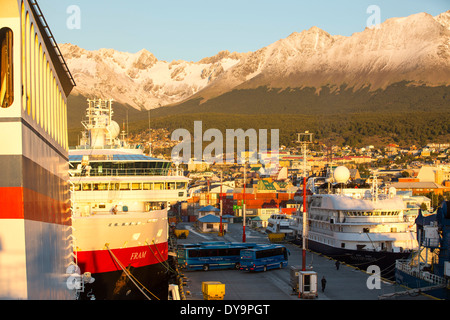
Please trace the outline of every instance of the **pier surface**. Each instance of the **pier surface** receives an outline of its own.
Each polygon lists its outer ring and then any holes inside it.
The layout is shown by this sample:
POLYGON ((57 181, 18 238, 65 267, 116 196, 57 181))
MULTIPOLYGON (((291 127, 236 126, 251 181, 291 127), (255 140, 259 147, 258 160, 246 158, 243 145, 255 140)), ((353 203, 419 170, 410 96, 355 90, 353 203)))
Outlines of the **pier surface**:
MULTIPOLYGON (((290 285, 290 266, 302 266, 302 248, 287 242, 282 244, 290 250, 289 265, 285 268, 253 273, 236 270, 182 271, 186 279, 187 284, 184 289, 187 300, 203 300, 202 289, 202 282, 209 281, 218 281, 226 285, 226 292, 224 300, 242 300, 247 301, 270 300, 300 300, 298 296, 292 289, 290 285)), ((318 273, 318 288, 319 294, 317 300, 379 300, 380 296, 404 291, 407 289, 389 281, 382 279, 380 289, 369 289, 367 284, 371 275, 354 267, 343 264, 337 269, 334 260, 316 253, 308 251, 306 257, 306 266, 312 266, 312 270, 318 273), (324 293, 321 289, 321 280, 323 276, 327 281, 324 293)), ((189 236, 185 239, 178 239, 178 244, 187 243, 194 243, 204 241, 219 241, 242 242, 242 224, 230 224, 228 231, 224 237, 220 237, 215 233, 201 233, 190 223, 179 223, 178 228, 190 230, 189 236)), ((270 243, 266 234, 247 228, 246 235, 246 243, 270 243)), ((428 295, 421 294, 414 296, 401 296, 390 298, 400 300, 434 300, 428 295)))

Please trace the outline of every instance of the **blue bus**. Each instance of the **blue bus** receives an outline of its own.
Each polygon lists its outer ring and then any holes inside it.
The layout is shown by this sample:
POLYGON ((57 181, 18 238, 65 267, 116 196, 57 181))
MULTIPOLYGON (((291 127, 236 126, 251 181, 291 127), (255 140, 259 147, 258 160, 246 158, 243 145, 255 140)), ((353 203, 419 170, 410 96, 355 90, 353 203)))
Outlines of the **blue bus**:
POLYGON ((210 242, 202 242, 196 243, 182 244, 178 244, 177 247, 178 250, 186 248, 199 247, 205 246, 208 245, 223 245, 227 244, 227 242, 217 241, 212 241, 210 242))
POLYGON ((211 269, 240 269, 241 250, 256 247, 256 244, 238 243, 229 243, 223 244, 202 244, 195 246, 178 247, 178 262, 181 268, 188 270, 202 270, 207 271, 211 269))
POLYGON ((241 251, 240 270, 251 271, 266 271, 270 269, 281 268, 288 266, 288 258, 289 252, 285 246, 279 245, 261 245, 253 248, 247 249, 241 251))

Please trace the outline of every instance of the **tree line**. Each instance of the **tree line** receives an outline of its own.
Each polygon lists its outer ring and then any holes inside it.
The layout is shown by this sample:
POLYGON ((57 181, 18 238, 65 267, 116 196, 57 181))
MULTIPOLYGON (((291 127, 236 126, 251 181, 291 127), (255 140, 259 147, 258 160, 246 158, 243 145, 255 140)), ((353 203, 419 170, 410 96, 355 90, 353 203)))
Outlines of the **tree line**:
MULTIPOLYGON (((227 129, 241 129, 245 130, 252 129, 279 129, 280 145, 291 147, 296 146, 297 134, 307 131, 313 133, 316 140, 329 144, 356 147, 361 147, 369 145, 384 146, 390 143, 395 143, 401 146, 423 146, 431 142, 450 142, 450 112, 425 112, 417 111, 408 113, 374 113, 319 115, 289 115, 285 114, 275 115, 254 115, 207 113, 174 115, 151 119, 151 128, 164 128, 171 132, 180 128, 186 129, 193 135, 195 121, 202 121, 203 131, 213 128, 221 131, 224 136, 227 129)), ((148 119, 130 124, 131 131, 138 132, 148 130, 148 119)))

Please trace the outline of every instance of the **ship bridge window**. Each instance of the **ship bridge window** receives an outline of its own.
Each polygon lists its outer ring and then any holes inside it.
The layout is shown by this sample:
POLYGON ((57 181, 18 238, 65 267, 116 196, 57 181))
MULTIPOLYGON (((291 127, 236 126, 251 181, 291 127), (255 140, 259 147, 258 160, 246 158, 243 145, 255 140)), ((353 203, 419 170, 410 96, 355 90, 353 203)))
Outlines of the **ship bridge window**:
POLYGON ((130 184, 128 183, 120 183, 120 190, 130 190, 130 184))
POLYGON ((164 183, 154 183, 154 190, 164 190, 164 183))
POLYGON ((142 184, 140 183, 132 183, 132 190, 141 190, 142 188, 142 184))
POLYGON ((108 190, 108 184, 106 183, 97 183, 93 184, 93 190, 96 191, 103 191, 108 190))
POLYGON ((143 183, 143 190, 153 190, 153 183, 143 183))
POLYGON ((109 190, 114 191, 119 190, 119 183, 110 183, 109 186, 109 190))
POLYGON ((0 92, 0 106, 3 108, 7 108, 11 106, 13 102, 14 98, 13 85, 13 33, 11 29, 7 28, 2 28, 0 31, 0 92))
POLYGON ((176 187, 176 183, 174 182, 169 182, 166 184, 166 188, 169 190, 174 190, 176 187))
POLYGON ((82 186, 82 190, 85 191, 92 191, 92 184, 88 183, 83 183, 82 186))
POLYGON ((178 182, 176 183, 177 189, 186 189, 187 185, 185 182, 178 182))

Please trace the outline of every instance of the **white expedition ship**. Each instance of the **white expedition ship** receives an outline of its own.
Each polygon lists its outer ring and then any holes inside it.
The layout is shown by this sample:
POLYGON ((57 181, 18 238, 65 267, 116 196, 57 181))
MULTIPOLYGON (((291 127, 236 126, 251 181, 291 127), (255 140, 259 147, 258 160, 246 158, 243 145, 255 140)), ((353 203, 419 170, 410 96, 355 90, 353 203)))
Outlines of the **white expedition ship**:
POLYGON ((125 141, 119 139, 120 127, 113 119, 112 100, 88 100, 86 119, 83 123, 86 130, 79 146, 69 152, 73 216, 74 251, 76 262, 80 269, 81 274, 90 274, 94 281, 87 281, 80 292, 80 299, 94 298, 103 300, 124 299, 138 299, 167 300, 168 296, 168 223, 167 210, 170 205, 187 199, 188 178, 179 175, 171 170, 172 162, 143 155, 142 149, 127 145, 125 141))
MULTIPOLYGON (((308 222, 307 231, 307 248, 360 268, 364 270, 371 265, 376 265, 380 267, 382 275, 389 278, 394 276, 396 260, 408 257, 412 251, 418 247, 414 223, 404 217, 405 206, 402 199, 396 196, 395 190, 391 189, 386 193, 379 192, 375 179, 372 189, 347 189, 343 187, 333 188, 333 192, 322 193, 319 189, 313 191, 313 195, 309 196, 307 206, 308 210, 307 217, 308 222)), ((302 239, 303 221, 303 212, 299 212, 294 218, 294 222, 291 226, 297 239, 302 239)), ((342 186, 348 181, 349 177, 348 169, 344 167, 337 167, 334 173, 334 180, 342 186)))

